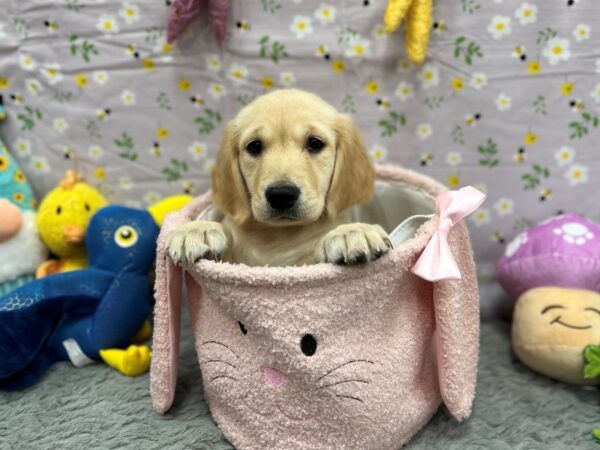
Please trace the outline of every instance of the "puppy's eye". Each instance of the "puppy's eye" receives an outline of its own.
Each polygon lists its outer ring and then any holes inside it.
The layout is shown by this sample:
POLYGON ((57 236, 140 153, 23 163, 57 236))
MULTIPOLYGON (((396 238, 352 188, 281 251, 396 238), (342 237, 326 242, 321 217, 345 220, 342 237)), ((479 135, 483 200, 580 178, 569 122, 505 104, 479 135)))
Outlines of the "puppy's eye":
POLYGON ((300 344, 301 350, 304 355, 309 356, 314 355, 317 349, 317 342, 313 335, 309 334, 305 334, 301 339, 300 344))
POLYGON ((243 335, 246 335, 248 331, 247 330, 244 324, 238 321, 238 324, 243 335))
POLYGON ((318 153, 322 151, 325 146, 325 142, 318 138, 313 136, 312 136, 308 138, 307 143, 307 150, 311 153, 318 153))
POLYGON ((262 152, 263 148, 262 143, 260 140, 253 140, 247 144, 246 149, 250 155, 254 156, 255 157, 259 156, 262 152))

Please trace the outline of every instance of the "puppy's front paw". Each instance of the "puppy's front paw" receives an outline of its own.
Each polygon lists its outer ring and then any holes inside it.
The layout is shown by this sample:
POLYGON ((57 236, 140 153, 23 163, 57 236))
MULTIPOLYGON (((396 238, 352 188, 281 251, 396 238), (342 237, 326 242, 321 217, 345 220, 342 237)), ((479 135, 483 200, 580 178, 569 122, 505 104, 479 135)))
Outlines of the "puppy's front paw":
POLYGON ((316 262, 326 262, 338 264, 360 264, 377 259, 390 250, 392 246, 387 234, 381 226, 358 223, 354 223, 339 226, 325 235, 317 244, 315 251, 315 258, 316 262))
POLYGON ((167 236, 166 247, 166 251, 169 256, 176 264, 185 265, 191 265, 203 258, 216 260, 220 259, 227 246, 227 240, 222 225, 216 222, 202 221, 193 221, 182 225, 173 231, 167 236))

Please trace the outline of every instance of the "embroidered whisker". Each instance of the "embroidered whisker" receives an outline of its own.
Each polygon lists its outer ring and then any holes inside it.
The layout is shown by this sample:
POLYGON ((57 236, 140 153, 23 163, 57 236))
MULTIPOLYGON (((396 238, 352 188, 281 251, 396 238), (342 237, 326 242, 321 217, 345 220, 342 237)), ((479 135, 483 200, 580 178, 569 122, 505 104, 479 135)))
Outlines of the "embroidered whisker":
POLYGON ((212 360, 203 361, 204 364, 215 363, 221 363, 229 366, 237 370, 238 369, 237 366, 234 365, 226 361, 215 359, 210 359, 212 360))
POLYGON ((239 356, 229 347, 223 343, 218 341, 213 340, 209 340, 202 343, 203 346, 206 345, 212 344, 217 345, 224 347, 230 351, 232 353, 239 359, 239 356))
POLYGON ((360 402, 364 404, 364 401, 361 399, 357 397, 342 395, 335 395, 335 397, 341 398, 345 398, 355 400, 360 402))
POLYGON ((214 381, 218 379, 225 378, 230 379, 236 381, 238 381, 237 378, 226 375, 219 375, 210 379, 211 382, 214 381))
POLYGON ((315 379, 315 383, 337 370, 350 364, 363 362, 365 363, 374 364, 374 362, 369 360, 361 359, 357 360, 352 360, 330 370, 316 380, 315 379))
POLYGON ((318 390, 338 385, 346 383, 356 382, 360 383, 369 384, 370 382, 366 380, 356 379, 348 379, 350 380, 345 380, 333 383, 318 387, 317 390, 318 390))

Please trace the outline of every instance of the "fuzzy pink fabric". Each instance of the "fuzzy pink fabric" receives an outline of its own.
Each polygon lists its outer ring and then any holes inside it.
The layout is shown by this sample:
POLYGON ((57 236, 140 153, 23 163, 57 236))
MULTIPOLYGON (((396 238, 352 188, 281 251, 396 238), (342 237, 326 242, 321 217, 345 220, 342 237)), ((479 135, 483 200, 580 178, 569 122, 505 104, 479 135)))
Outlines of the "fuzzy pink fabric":
MULTIPOLYGON (((466 227, 462 222, 450 231, 449 242, 463 278, 430 283, 409 272, 431 236, 440 218, 435 217, 420 228, 417 235, 375 262, 362 267, 342 267, 325 264, 300 267, 261 268, 202 261, 187 274, 189 304, 206 397, 214 419, 231 442, 240 449, 314 449, 335 448, 396 449, 407 441, 428 421, 442 401, 459 421, 469 416, 475 389, 479 331, 479 301, 472 251, 466 227), (311 348, 309 334, 316 340, 316 351, 308 357, 304 351, 311 348)), ((154 407, 160 414, 168 411, 173 401, 177 368, 181 271, 167 260, 164 251, 165 235, 176 226, 196 217, 211 202, 209 193, 167 218, 159 240, 153 358, 151 372, 151 389, 154 407)), ((388 166, 377 168, 379 178, 405 184, 434 196, 446 189, 432 179, 410 171, 388 166)))

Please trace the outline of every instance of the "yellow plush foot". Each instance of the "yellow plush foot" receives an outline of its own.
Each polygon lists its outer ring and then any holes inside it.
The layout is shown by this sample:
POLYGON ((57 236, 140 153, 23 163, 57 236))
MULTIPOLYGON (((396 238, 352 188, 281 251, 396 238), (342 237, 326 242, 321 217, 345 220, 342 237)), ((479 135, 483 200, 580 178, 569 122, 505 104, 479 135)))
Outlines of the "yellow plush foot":
POLYGON ((153 329, 151 324, 149 320, 145 320, 141 328, 136 335, 132 340, 132 342, 137 343, 142 343, 146 341, 151 337, 153 329))
POLYGON ((151 354, 150 349, 146 346, 142 346, 130 345, 126 350, 120 349, 106 349, 100 351, 100 356, 107 364, 126 376, 135 377, 145 373, 149 370, 151 358, 151 354))

